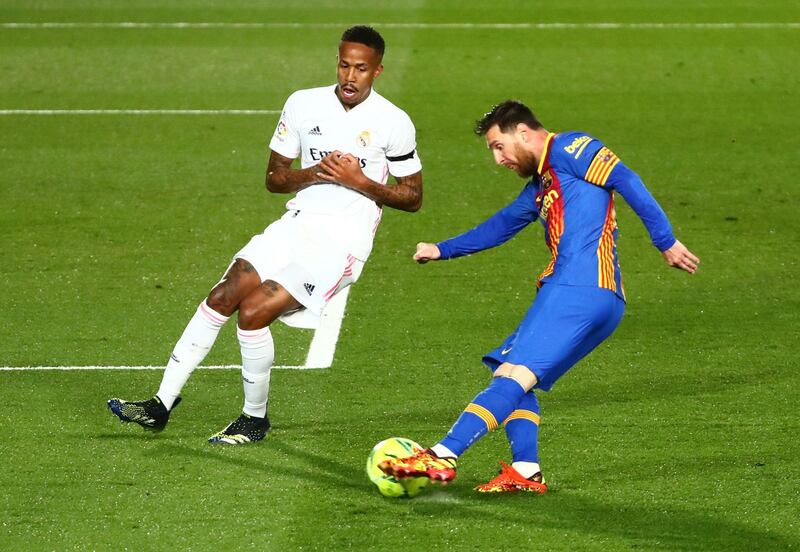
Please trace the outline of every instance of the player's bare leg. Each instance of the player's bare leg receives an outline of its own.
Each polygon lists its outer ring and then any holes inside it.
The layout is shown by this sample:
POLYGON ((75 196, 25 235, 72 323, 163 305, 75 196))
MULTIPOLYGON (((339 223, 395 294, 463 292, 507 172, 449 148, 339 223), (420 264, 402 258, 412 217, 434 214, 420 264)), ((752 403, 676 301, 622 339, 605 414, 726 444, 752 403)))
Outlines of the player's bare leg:
POLYGON ((177 398, 189 377, 199 364, 204 360, 214 343, 221 329, 228 319, 238 308, 243 299, 261 284, 261 280, 258 274, 250 263, 242 259, 236 259, 219 282, 214 286, 206 299, 198 308, 197 312, 189 323, 174 349, 165 371, 157 396, 163 402, 167 409, 171 408, 172 402, 177 398))
POLYGON ((229 318, 239 307, 242 301, 251 293, 261 285, 261 279, 254 267, 248 261, 236 258, 222 279, 211 291, 206 300, 207 304, 215 311, 229 318))
POLYGON ((239 317, 237 333, 242 353, 242 376, 245 400, 241 415, 221 431, 211 437, 208 441, 212 443, 235 445, 258 441, 264 438, 270 426, 267 414, 267 403, 271 367, 274 357, 274 347, 269 325, 281 315, 303 307, 282 285, 267 279, 241 301, 239 307, 239 317))
POLYGON ((153 398, 140 401, 126 401, 115 397, 107 402, 112 412, 124 422, 133 422, 147 429, 161 430, 165 427, 171 411, 180 401, 180 392, 196 367, 201 363, 213 345, 221 328, 237 308, 243 299, 261 284, 260 278, 250 263, 241 259, 236 259, 229 268, 223 278, 211 291, 209 295, 199 306, 174 348, 165 370, 159 390, 153 398))

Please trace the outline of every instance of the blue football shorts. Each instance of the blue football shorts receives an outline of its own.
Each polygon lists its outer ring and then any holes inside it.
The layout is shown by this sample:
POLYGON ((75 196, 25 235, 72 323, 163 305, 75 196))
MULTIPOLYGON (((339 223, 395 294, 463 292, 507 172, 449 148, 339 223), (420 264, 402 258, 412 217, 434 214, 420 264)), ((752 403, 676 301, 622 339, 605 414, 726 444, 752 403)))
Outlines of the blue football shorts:
POLYGON ((610 290, 592 287, 573 286, 545 283, 539 290, 533 303, 517 328, 500 346, 486 354, 482 360, 493 372, 504 362, 528 367, 536 376, 538 381, 534 388, 548 391, 558 379, 580 360, 610 336, 621 320, 625 306, 625 302, 610 290))

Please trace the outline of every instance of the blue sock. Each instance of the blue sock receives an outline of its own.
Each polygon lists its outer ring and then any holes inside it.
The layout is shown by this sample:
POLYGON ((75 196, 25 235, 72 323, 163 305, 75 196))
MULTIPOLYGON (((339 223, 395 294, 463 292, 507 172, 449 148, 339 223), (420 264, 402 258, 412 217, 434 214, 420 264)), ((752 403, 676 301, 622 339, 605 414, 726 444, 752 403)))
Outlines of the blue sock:
POLYGON ((458 456, 481 437, 496 427, 511 414, 525 394, 525 390, 515 380, 504 377, 495 377, 487 388, 476 396, 473 400, 465 409, 446 436, 440 443, 452 451, 458 456))
POLYGON ((538 463, 538 434, 540 419, 540 411, 537 398, 532 389, 520 401, 513 412, 505 419, 504 423, 506 434, 511 446, 513 462, 533 462, 538 463))

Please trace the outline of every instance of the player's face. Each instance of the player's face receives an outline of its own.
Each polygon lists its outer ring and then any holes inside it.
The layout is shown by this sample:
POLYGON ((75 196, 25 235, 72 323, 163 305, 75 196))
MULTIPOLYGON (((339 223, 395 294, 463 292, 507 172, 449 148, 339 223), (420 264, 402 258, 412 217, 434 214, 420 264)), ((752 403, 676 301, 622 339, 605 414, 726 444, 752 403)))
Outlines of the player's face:
POLYGON ((523 178, 529 178, 537 174, 538 163, 533 154, 525 147, 526 141, 521 133, 513 130, 508 133, 502 132, 498 125, 494 125, 486 133, 487 144, 492 153, 496 163, 514 171, 523 178))
POLYGON ((336 93, 343 105, 348 109, 360 104, 368 95, 371 89, 373 81, 380 75, 383 70, 380 57, 376 51, 368 46, 359 43, 347 42, 340 42, 337 69, 338 83, 336 93))

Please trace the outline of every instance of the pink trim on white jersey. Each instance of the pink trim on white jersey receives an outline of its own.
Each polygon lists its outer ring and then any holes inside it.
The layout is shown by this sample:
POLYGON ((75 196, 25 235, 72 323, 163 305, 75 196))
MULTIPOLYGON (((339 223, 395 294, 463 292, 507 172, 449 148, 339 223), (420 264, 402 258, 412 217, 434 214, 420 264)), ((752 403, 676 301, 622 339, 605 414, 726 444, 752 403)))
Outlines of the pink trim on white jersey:
POLYGON ((323 297, 324 301, 327 302, 330 300, 337 290, 343 279, 347 276, 352 276, 352 269, 357 259, 353 255, 349 254, 347 256, 347 264, 344 270, 342 275, 333 287, 326 292, 323 297))
POLYGON ((373 225, 372 232, 373 236, 374 236, 376 232, 382 218, 382 207, 378 207, 378 213, 375 221, 373 225))

